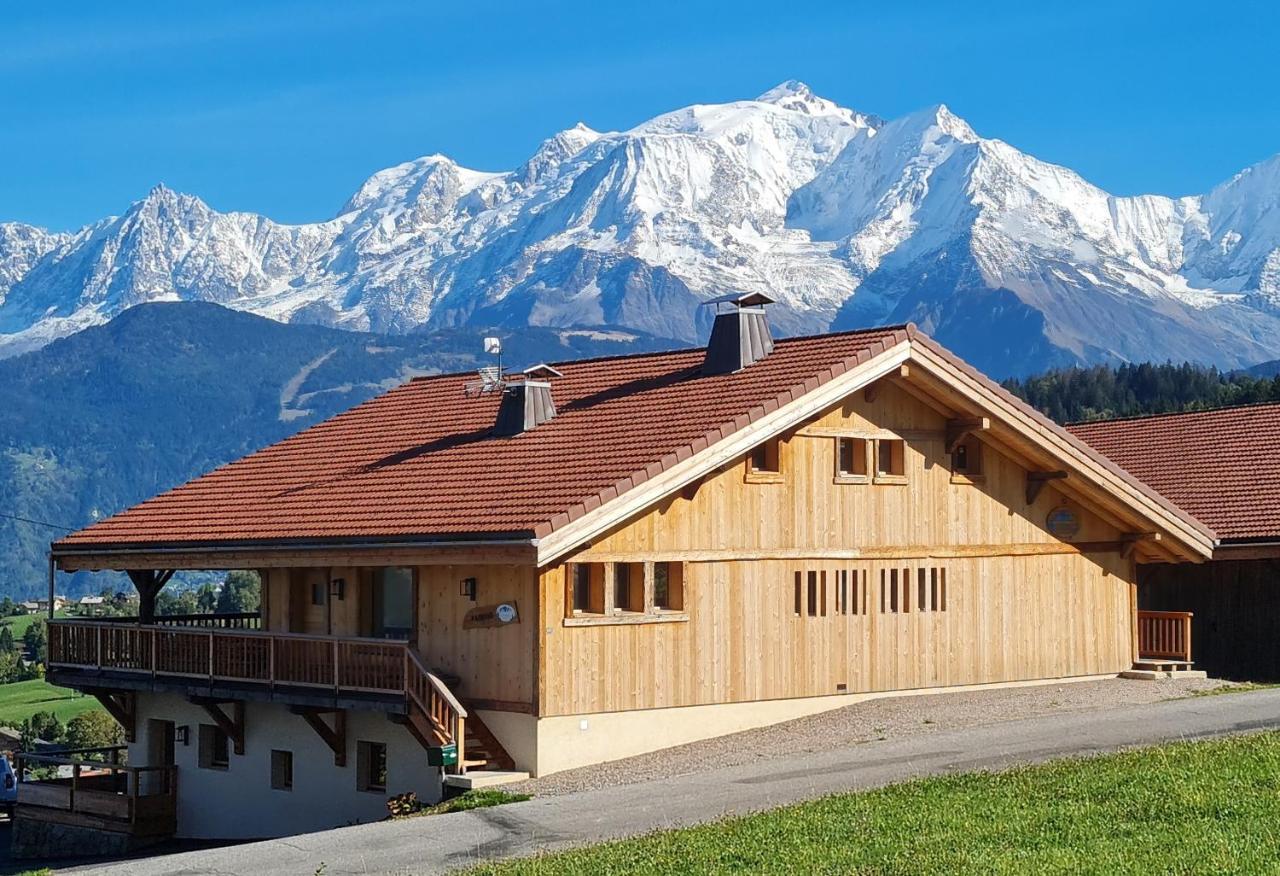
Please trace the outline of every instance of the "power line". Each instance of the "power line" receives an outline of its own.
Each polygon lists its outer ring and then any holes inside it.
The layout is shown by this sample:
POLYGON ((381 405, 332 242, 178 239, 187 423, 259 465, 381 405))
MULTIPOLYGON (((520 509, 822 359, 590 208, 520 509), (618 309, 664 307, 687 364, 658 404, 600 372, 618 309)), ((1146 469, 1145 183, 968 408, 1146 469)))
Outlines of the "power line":
POLYGON ((0 512, 0 518, 8 519, 29 524, 41 526, 66 532, 75 532, 77 528, 59 525, 40 520, 0 512))

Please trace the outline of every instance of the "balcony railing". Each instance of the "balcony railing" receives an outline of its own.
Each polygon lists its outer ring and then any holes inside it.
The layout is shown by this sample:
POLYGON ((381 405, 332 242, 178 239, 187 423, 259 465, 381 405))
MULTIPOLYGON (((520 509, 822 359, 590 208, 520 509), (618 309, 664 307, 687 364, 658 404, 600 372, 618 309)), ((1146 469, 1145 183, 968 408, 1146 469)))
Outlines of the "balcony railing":
MULTIPOLYGON (((155 619, 155 624, 161 626, 192 627, 230 629, 261 629, 261 615, 257 611, 244 613, 207 613, 172 615, 158 615, 155 619)), ((139 618, 134 616, 96 618, 96 620, 107 623, 126 624, 139 624, 139 618)))
POLYGON ((21 753, 17 755, 17 772, 21 777, 41 768, 53 770, 60 774, 56 778, 19 781, 17 792, 18 813, 21 817, 43 820, 61 820, 67 814, 83 817, 95 826, 141 836, 162 836, 174 833, 176 814, 176 766, 134 767, 121 763, 124 747, 64 750, 55 754, 21 753))
POLYGON ((1191 652, 1192 634, 1191 628, 1192 612, 1138 610, 1137 616, 1139 660, 1168 660, 1188 663, 1192 662, 1191 652))
POLYGON ((61 619, 47 622, 47 664, 52 670, 65 669, 258 685, 272 690, 287 688, 332 692, 335 696, 345 694, 378 694, 402 698, 411 715, 424 720, 440 744, 457 744, 461 755, 467 712, 439 678, 424 667, 417 653, 405 642, 366 638, 348 638, 245 630, 61 619))

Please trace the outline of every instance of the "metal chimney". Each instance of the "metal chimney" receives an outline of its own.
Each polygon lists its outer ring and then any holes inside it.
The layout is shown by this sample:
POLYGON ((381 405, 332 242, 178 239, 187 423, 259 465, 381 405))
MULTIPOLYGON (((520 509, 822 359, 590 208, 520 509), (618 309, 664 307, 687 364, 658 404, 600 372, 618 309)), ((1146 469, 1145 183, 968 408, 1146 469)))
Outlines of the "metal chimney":
POLYGON ((772 351, 774 345, 765 314, 764 307, 775 300, 761 293, 736 293, 709 300, 703 304, 716 306, 717 310, 707 347, 702 371, 704 375, 724 374, 739 371, 762 359, 772 351), (727 309, 720 309, 722 305, 728 305, 727 309))
POLYGON ((556 413, 552 397, 550 378, 563 376, 560 372, 548 365, 540 364, 525 370, 525 379, 508 383, 504 388, 495 423, 494 434, 500 437, 511 437, 530 430, 554 418, 556 413))

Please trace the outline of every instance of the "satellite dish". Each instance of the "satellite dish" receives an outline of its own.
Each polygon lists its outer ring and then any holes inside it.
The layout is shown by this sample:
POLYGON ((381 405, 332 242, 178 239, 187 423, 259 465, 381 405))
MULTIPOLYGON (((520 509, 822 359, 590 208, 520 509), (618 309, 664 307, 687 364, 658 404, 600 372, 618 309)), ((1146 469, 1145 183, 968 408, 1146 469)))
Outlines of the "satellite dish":
POLYGON ((497 337, 484 337, 484 353, 489 354, 496 355, 501 353, 501 340, 497 337))

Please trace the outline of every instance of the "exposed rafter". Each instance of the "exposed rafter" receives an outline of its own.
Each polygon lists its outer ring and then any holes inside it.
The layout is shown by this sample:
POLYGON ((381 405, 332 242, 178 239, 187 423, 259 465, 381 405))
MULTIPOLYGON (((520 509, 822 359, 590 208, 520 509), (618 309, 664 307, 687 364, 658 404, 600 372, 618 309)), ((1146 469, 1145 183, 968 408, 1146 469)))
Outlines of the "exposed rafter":
POLYGON ((1124 533, 1121 536, 1122 547, 1120 552, 1122 557, 1126 558, 1130 556, 1134 549, 1139 543, 1146 542, 1159 543, 1162 539, 1162 535, 1158 532, 1153 531, 1147 532, 1124 533))
POLYGON ((191 702, 202 707, 224 734, 232 741, 235 753, 242 756, 245 752, 245 705, 243 701, 198 697, 191 697, 191 702), (230 716, 222 709, 223 704, 229 704, 232 708, 230 716))
POLYGON ((144 624, 155 624, 155 605, 158 594, 173 576, 174 570, 133 569, 126 572, 139 594, 139 623, 144 624))
POLYGON ((86 692, 98 699, 106 711, 120 724, 123 729, 126 742, 136 742, 136 693, 132 691, 124 691, 97 689, 85 689, 86 692))
POLYGON ((342 709, 325 709, 301 707, 291 707, 291 711, 303 718, 306 722, 328 746, 334 754, 334 766, 345 767, 347 742, 346 725, 346 711, 342 709), (333 714, 333 723, 331 727, 323 718, 323 714, 333 714))
POLYGON ((1028 471, 1026 475, 1026 484, 1025 497, 1027 506, 1033 504, 1045 485, 1048 481, 1066 479, 1069 473, 1061 469, 1053 471, 1028 471))
POLYGON ((946 425, 946 444, 945 449, 948 454, 952 453, 965 437, 977 431, 987 431, 990 427, 990 418, 980 416, 949 419, 946 425))

